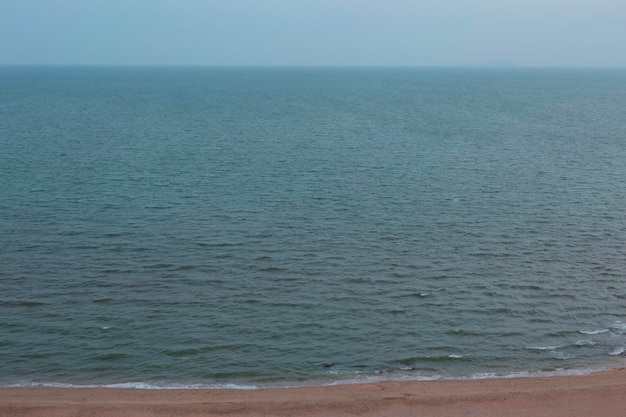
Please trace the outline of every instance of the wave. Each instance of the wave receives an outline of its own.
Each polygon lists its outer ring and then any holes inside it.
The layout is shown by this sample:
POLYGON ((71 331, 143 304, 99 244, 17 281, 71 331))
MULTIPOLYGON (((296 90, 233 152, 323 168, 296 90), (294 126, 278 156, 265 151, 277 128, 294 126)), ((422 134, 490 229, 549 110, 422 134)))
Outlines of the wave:
POLYGON ((41 307, 49 305, 45 302, 30 300, 21 300, 19 301, 2 301, 0 302, 0 306, 15 307, 41 307))
POLYGON ((597 344, 593 340, 585 339, 580 339, 582 340, 578 340, 575 342, 575 346, 580 347, 589 346, 593 346, 597 344))
MULTIPOLYGON (((294 382, 249 384, 225 383, 185 383, 154 381, 136 381, 102 384, 79 384, 56 382, 23 382, 4 384, 0 382, 0 387, 19 388, 86 388, 132 389, 143 390, 253 390, 271 388, 291 388, 321 386, 330 386, 399 381, 407 382, 414 381, 458 381, 471 380, 527 378, 561 376, 577 376, 612 370, 621 368, 619 364, 601 366, 569 369, 565 368, 558 368, 549 370, 508 372, 501 373, 493 372, 478 372, 457 376, 447 376, 439 374, 426 375, 411 373, 390 373, 380 372, 376 374, 362 374, 351 378, 327 380, 315 380, 294 382)), ((621 351, 626 350, 622 346, 621 351)))
POLYGON ((154 382, 145 382, 137 381, 135 382, 126 382, 106 384, 79 384, 48 382, 27 382, 4 385, 0 384, 2 386, 13 388, 97 388, 124 389, 153 390, 189 390, 212 389, 228 389, 251 390, 263 388, 261 386, 244 384, 234 384, 230 383, 224 384, 190 384, 176 383, 154 382))
POLYGON ((560 346, 555 346, 550 345, 546 346, 527 346, 526 349, 529 350, 548 351, 556 350, 562 347, 560 346))
POLYGON ((612 328, 617 330, 626 332, 626 323, 623 322, 619 320, 617 320, 612 324, 612 328))
POLYGON ((595 335, 609 332, 611 330, 607 329, 600 329, 596 330, 579 330, 579 333, 587 335, 595 335))

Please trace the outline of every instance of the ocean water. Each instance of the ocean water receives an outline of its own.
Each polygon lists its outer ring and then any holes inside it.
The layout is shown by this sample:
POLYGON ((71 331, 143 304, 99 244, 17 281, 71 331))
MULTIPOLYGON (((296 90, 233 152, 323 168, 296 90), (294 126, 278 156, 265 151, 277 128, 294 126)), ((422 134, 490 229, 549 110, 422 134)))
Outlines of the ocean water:
POLYGON ((312 384, 379 379, 459 378, 578 370, 612 363, 623 356, 626 340, 626 70, 589 69, 298 68, 35 67, 0 67, 0 385, 56 384, 142 386, 245 386, 312 384))

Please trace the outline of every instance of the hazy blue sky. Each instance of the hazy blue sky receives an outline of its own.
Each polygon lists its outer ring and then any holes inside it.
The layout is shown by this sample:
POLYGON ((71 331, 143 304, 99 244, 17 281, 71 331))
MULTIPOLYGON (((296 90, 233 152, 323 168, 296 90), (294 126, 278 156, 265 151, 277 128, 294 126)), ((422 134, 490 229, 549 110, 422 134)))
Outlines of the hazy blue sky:
POLYGON ((488 61, 512 61, 521 65, 626 66, 626 0, 267 0, 0 0, 0 64, 167 64, 220 65, 479 65, 488 61))

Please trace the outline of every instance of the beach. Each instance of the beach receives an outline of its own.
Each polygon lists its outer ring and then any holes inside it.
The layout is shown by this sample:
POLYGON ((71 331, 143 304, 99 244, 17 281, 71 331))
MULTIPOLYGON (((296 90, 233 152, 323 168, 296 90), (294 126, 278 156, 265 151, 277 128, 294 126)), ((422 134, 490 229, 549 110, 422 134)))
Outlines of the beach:
POLYGON ((101 388, 0 388, 0 416, 56 417, 67 416, 117 416, 138 417, 161 416, 297 416, 305 417, 390 416, 398 417, 421 416, 496 416, 500 417, 537 416, 566 417, 572 416, 623 417, 626 412, 626 367, 614 370, 596 372, 584 375, 544 377, 445 381, 411 381, 307 387, 246 390, 219 389, 215 390, 152 390, 101 388))

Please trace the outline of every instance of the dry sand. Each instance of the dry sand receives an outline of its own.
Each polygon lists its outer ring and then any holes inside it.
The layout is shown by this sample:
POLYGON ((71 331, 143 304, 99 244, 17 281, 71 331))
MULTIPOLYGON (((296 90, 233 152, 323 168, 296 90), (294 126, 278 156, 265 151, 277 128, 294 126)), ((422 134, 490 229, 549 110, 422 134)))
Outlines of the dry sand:
POLYGON ((172 416, 262 416, 319 417, 370 416, 382 417, 429 416, 479 416, 483 417, 536 416, 562 417, 569 416, 626 417, 626 368, 577 376, 471 380, 465 381, 396 382, 296 388, 245 390, 154 390, 99 388, 0 388, 0 417, 108 416, 123 417, 172 416))

